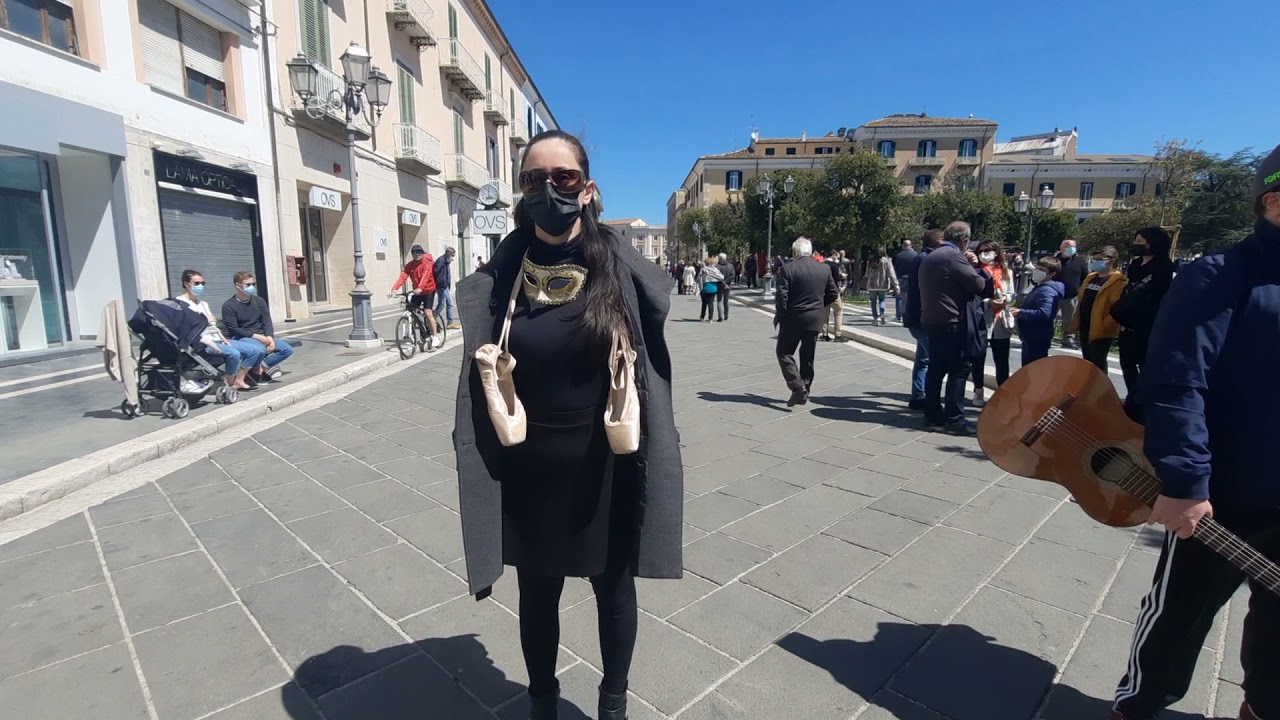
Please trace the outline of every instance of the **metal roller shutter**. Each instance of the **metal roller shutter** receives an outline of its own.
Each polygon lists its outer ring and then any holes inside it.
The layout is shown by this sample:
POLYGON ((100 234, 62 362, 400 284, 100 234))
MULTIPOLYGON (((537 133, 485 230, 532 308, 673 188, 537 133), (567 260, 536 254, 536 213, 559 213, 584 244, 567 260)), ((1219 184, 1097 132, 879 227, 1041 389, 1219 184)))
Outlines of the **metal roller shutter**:
MULTIPOLYGON (((234 292, 232 277, 238 271, 262 272, 255 265, 253 217, 256 207, 250 204, 167 189, 159 189, 159 202, 170 294, 174 296, 182 293, 181 277, 183 270, 190 268, 202 272, 207 283, 204 296, 217 316, 222 305, 234 292)), ((260 277, 260 291, 265 297, 265 284, 260 277)))
POLYGON ((178 10, 162 0, 138 0, 139 23, 145 82, 178 95, 185 95, 185 79, 182 62, 182 53, 178 27, 178 10))
POLYGON ((181 38, 184 49, 183 55, 187 67, 215 80, 224 81, 224 66, 221 34, 218 30, 187 14, 181 13, 181 38))

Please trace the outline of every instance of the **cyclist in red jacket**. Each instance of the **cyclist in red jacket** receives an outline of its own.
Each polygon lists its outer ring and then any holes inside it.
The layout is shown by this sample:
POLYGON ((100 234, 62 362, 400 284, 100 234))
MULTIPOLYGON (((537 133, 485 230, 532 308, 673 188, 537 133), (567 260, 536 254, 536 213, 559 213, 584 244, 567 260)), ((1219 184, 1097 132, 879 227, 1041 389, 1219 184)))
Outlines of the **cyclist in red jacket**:
POLYGON ((432 310, 435 303, 436 284, 433 273, 434 260, 419 243, 411 247, 412 260, 405 265, 401 274, 391 289, 392 294, 397 292, 407 280, 411 280, 414 289, 409 299, 410 306, 423 313, 430 333, 428 350, 433 342, 439 347, 443 346, 443 339, 439 333, 432 310))

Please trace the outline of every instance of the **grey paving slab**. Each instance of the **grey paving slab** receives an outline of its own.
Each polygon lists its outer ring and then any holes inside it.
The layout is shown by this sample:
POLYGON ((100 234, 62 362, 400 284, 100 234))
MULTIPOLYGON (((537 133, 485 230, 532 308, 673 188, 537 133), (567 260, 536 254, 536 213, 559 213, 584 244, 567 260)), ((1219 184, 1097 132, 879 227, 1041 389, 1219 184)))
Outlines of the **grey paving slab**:
MULTIPOLYGON (((351 684, 328 695, 319 702, 327 720, 414 720, 424 717, 424 710, 429 708, 432 715, 451 720, 492 720, 493 716, 471 697, 447 674, 420 652, 415 652, 411 656, 395 657, 400 661, 388 666, 361 682, 351 684)), ((363 663, 382 666, 379 654, 392 653, 395 648, 366 653, 374 657, 363 663)), ((358 648, 338 648, 353 655, 362 651, 358 648)))
MULTIPOLYGON (((513 614, 491 600, 477 601, 469 596, 464 596, 402 622, 401 626, 424 652, 479 698, 486 707, 495 707, 523 692, 528 681, 519 639, 519 622, 513 614)), ((557 657, 556 668, 563 669, 575 661, 561 649, 557 657)))
POLYGON ((1002 487, 998 484, 987 489, 944 521, 946 525, 1014 544, 1021 542, 1041 522, 1054 510, 1059 502, 1051 498, 1002 487))
POLYGON ((346 449, 345 452, 361 461, 371 465, 414 456, 416 453, 408 448, 388 440, 381 439, 373 442, 346 449))
POLYGON ((162 718, 197 718, 281 683, 289 677, 244 610, 239 605, 230 605, 134 637, 134 646, 158 714, 162 718))
POLYGON ((313 707, 310 700, 296 684, 291 681, 279 688, 265 692, 209 716, 208 720, 322 720, 313 707))
POLYGON ((454 447, 452 438, 447 435, 406 423, 406 428, 392 432, 385 433, 381 435, 384 439, 401 446, 422 457, 434 457, 452 451, 454 447))
MULTIPOLYGON (((855 435, 850 433, 837 438, 835 446, 868 455, 879 456, 893 452, 898 446, 891 443, 871 439, 861 435, 855 435)), ((877 424, 867 429, 873 429, 881 427, 877 424)), ((842 427, 845 423, 833 423, 842 427)), ((826 425, 819 429, 826 429, 826 425)), ((863 432, 868 431, 864 428, 863 432)))
POLYGON ((685 486, 686 490, 699 494, 715 490, 737 481, 766 471, 783 463, 781 458, 747 451, 695 469, 686 469, 685 478, 685 486))
POLYGON ((686 570, 681 580, 637 579, 638 606, 656 617, 665 619, 706 595, 719 586, 686 570))
MULTIPOLYGON (((561 688, 561 698, 559 706, 559 720, 589 720, 595 717, 598 697, 598 688, 603 678, 600 673, 586 664, 579 662, 557 675, 561 688)), ((521 696, 502 708, 498 715, 501 720, 527 720, 530 712, 527 694, 521 696)), ((636 701, 634 693, 628 705, 628 720, 661 720, 665 716, 636 701)))
POLYGON ((417 425, 403 418, 379 412, 345 418, 348 422, 368 432, 378 435, 404 430, 417 425))
POLYGON ((939 464, 945 463, 958 455, 960 449, 952 446, 939 445, 921 440, 917 440, 885 451, 896 455, 939 464))
POLYGON ((1046 541, 1032 540, 1019 550, 991 581, 991 585, 1084 616, 1091 612, 1117 568, 1118 561, 1046 541))
POLYGON ((994 481, 1005 473, 1000 470, 985 457, 977 453, 963 453, 939 465, 937 469, 940 471, 986 481, 994 481))
POLYGON ((213 460, 206 458, 167 475, 156 481, 160 489, 166 492, 173 492, 226 481, 228 476, 213 460))
POLYGON ((806 456, 807 459, 834 466, 843 471, 857 467, 873 459, 874 455, 859 452, 833 445, 829 445, 806 456))
POLYGON ((752 429, 762 426, 754 426, 729 420, 702 423, 680 430, 680 441, 684 444, 694 444, 731 434, 737 434, 747 437, 753 437, 749 434, 752 429))
POLYGON ((259 507, 258 503, 235 483, 229 480, 222 483, 171 493, 170 500, 189 525, 259 507))
POLYGON ((123 642, 49 666, 37 671, 0 681, 0 705, 7 717, 31 720, 148 720, 149 715, 127 646, 123 642))
POLYGON ((935 468, 934 462, 890 454, 886 454, 877 457, 865 463, 861 466, 865 469, 901 478, 905 480, 911 480, 935 468))
POLYGON ((220 467, 224 469, 244 463, 274 457, 261 444, 251 438, 247 438, 226 446, 210 456, 220 467))
POLYGON ((438 504, 393 479, 386 479, 338 491, 338 494, 375 521, 384 522, 438 507, 438 504))
POLYGON ((182 553, 196 549, 197 545, 190 532, 175 513, 171 513, 98 530, 98 537, 108 569, 115 572, 142 563, 182 553))
POLYGON ((684 503, 684 519, 686 523, 707 531, 715 531, 760 509, 760 505, 740 498, 718 492, 709 492, 684 503))
POLYGON ((1044 525, 1036 531, 1036 537, 1103 556, 1118 559, 1123 558, 1136 540, 1137 528, 1115 528, 1100 524, 1092 519, 1074 503, 1067 503, 1058 508, 1044 525))
POLYGON ((123 635, 108 588, 104 583, 91 587, 0 610, 0 628, 4 628, 4 642, 0 646, 0 678, 6 678, 119 642, 123 635))
POLYGON ((1057 666, 1065 657, 1083 624, 1084 619, 1026 598, 988 588, 981 591, 950 624, 938 630, 937 636, 891 684, 892 690, 955 720, 989 720, 993 718, 1032 718, 1054 677, 1057 666))
POLYGON ((885 555, 893 555, 929 529, 928 525, 894 515, 869 508, 864 508, 856 511, 838 523, 824 530, 824 534, 870 549, 885 555))
POLYGON ((293 464, 331 457, 339 453, 337 448, 314 437, 308 435, 284 440, 275 440, 264 442, 266 447, 281 458, 293 464))
POLYGON ((318 560, 263 509, 224 517, 194 526, 193 530, 233 586, 238 589, 315 564, 318 560))
MULTIPOLYGON (((519 592, 517 574, 513 569, 507 568, 503 574, 493 586, 492 599, 514 614, 519 615, 519 592)), ((562 612, 581 602, 586 601, 593 597, 592 587, 586 578, 566 578, 562 591, 558 608, 562 612)))
POLYGON ((345 507, 348 504, 335 494, 309 478, 304 477, 299 481, 285 485, 274 486, 253 493, 253 497, 281 521, 285 523, 345 507))
POLYGON ((368 408, 349 399, 344 398, 328 404, 319 409, 338 418, 342 419, 358 413, 366 412, 368 408))
POLYGON ((338 578, 325 568, 316 566, 267 581, 241 591, 243 601, 274 646, 294 670, 297 681, 311 697, 317 698, 410 654, 414 648, 405 644, 402 636, 366 605, 338 578), (306 612, 298 612, 298 602, 306 598, 306 612), (332 648, 348 648, 348 652, 327 653, 332 648))
MULTIPOLYGON (((0 563, 33 554, 91 540, 91 534, 88 524, 82 514, 76 514, 0 546, 0 563)), ((0 576, 4 575, 3 565, 0 565, 0 576)))
POLYGON ((818 485, 733 524, 724 529, 724 534, 775 552, 781 551, 807 537, 816 533, 870 502, 870 498, 823 485, 818 485))
POLYGON ((345 450, 381 440, 380 436, 358 427, 350 426, 340 430, 318 433, 316 437, 326 443, 341 450, 345 450))
POLYGON ((327 563, 335 564, 395 544, 397 540, 395 535, 353 508, 345 508, 288 523, 287 528, 327 563))
MULTIPOLYGON (((672 714, 691 701, 714 681, 736 666, 735 661, 645 613, 640 613, 636 655, 632 666, 630 689, 647 700, 663 713, 672 714)), ((562 616, 562 644, 597 668, 601 667, 595 608, 589 603, 581 603, 562 616)))
POLYGON ((668 621, 740 661, 744 661, 760 652, 808 618, 809 613, 794 605, 750 586, 734 582, 699 600, 671 616, 668 621))
POLYGON ((307 433, 303 430, 288 423, 283 423, 258 433, 252 438, 265 446, 269 446, 277 442, 302 438, 306 437, 307 433))
POLYGON ((707 535, 707 532, 685 523, 682 526, 682 545, 686 546, 695 541, 707 535))
POLYGON ((782 458, 786 460, 795 460, 828 447, 831 443, 830 439, 823 436, 806 432, 801 434, 783 438, 757 446, 754 451, 782 458))
POLYGON ((457 476, 455 468, 447 467, 426 458, 412 456, 397 460, 378 464, 373 467, 379 471, 401 482, 410 487, 420 491, 429 486, 443 481, 456 480, 457 476))
POLYGON ((802 487, 761 475, 756 475, 725 486, 718 491, 721 493, 746 500, 761 506, 772 504, 791 496, 801 491, 802 487))
POLYGON ((854 468, 828 479, 825 484, 851 492, 861 494, 873 498, 879 498, 892 492, 905 484, 907 480, 891 475, 887 475, 862 468, 854 468))
POLYGON ((466 594, 466 586, 453 575, 406 544, 398 544, 335 565, 333 569, 364 595, 383 613, 395 620, 466 594))
POLYGON ((754 440, 736 436, 726 436, 686 446, 682 451, 682 458, 685 465, 689 467, 698 467, 704 465, 751 450, 761 443, 754 440))
POLYGON ((322 410, 311 410, 290 419, 290 424, 313 435, 319 435, 323 433, 341 430, 349 430, 352 426, 340 419, 322 410))
POLYGON ((769 559, 773 555, 770 551, 744 543, 719 533, 712 533, 687 545, 684 549, 684 566, 695 573, 722 585, 769 559))
POLYGON ((929 471, 905 484, 902 489, 910 492, 935 498, 960 505, 967 503, 988 487, 992 480, 980 480, 938 471, 929 471))
POLYGON ((447 564, 463 557, 463 549, 460 517, 455 513, 443 507, 436 507, 426 511, 387 522, 385 526, 441 564, 447 564))
MULTIPOLYGON (((1224 660, 1219 674, 1222 679, 1240 685, 1244 685, 1241 651, 1243 632, 1243 624, 1248 612, 1250 593, 1246 585, 1236 592, 1228 606, 1230 612, 1227 636, 1222 649, 1224 660)), ((1205 645, 1217 646, 1216 640, 1211 636, 1205 645)), ((1219 626, 1215 621, 1214 629, 1219 626)))
POLYGON ((105 582, 96 550, 92 543, 80 543, 18 558, 0 563, 0 610, 105 582))
POLYGON ((869 507, 876 510, 930 525, 935 524, 956 510, 958 504, 909 491, 903 488, 891 492, 873 503, 869 507))
POLYGON ((1154 575, 1158 562, 1158 554, 1135 549, 1126 556, 1115 581, 1109 590, 1100 610, 1102 614, 1134 624, 1138 618, 1141 602, 1151 589, 1154 575))
POLYGON ((457 482, 440 482, 426 487, 421 490, 422 493, 433 500, 456 513, 460 512, 459 492, 457 482))
POLYGON ((701 720, 754 720, 760 718, 803 718, 814 720, 847 720, 884 685, 891 675, 927 640, 931 630, 901 621, 880 610, 849 599, 841 599, 788 635, 725 682, 680 717, 701 720))
POLYGON ((102 528, 172 512, 173 510, 166 496, 158 492, 154 492, 142 496, 108 502, 89 509, 89 514, 97 528, 102 528))
POLYGON ((226 474, 240 484, 243 488, 252 493, 263 489, 305 480, 307 476, 294 466, 276 457, 254 461, 226 468, 226 474))
POLYGON ((794 485, 805 488, 809 488, 819 484, 841 472, 842 468, 808 458, 797 458, 767 469, 762 472, 764 476, 779 480, 794 485))
POLYGON ((915 543, 893 558, 852 590, 850 596, 911 621, 919 623, 936 623, 946 619, 1015 548, 1009 545, 983 537, 944 527, 935 527, 915 543), (920 587, 928 587, 928 592, 920 592, 920 587))
POLYGON ((1057 499, 1064 499, 1070 495, 1063 487, 1053 483, 1030 478, 1026 478, 1010 474, 1006 474, 996 483, 1001 486, 1057 499))
POLYGON ((858 716, 859 720, 948 720, 927 707, 886 689, 872 697, 871 706, 864 712, 858 716))
POLYGON ((235 597, 215 571, 208 558, 201 552, 193 551, 185 554, 167 558, 113 573, 115 591, 130 633, 138 633, 233 602, 235 597))
POLYGON ((826 535, 815 535, 768 561, 745 576, 744 582, 812 612, 839 595, 856 581, 885 560, 884 555, 826 535))
POLYGON ((384 475, 366 464, 349 455, 341 455, 331 458, 298 464, 297 468, 308 476, 331 490, 337 491, 383 479, 384 475))

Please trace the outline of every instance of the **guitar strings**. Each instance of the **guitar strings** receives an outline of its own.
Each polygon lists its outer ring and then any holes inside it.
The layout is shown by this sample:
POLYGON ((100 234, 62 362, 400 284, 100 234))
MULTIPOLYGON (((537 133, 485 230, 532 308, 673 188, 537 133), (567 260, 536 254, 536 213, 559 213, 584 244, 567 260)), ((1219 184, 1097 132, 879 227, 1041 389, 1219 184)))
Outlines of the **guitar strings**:
MULTIPOLYGON (((1227 559, 1233 560, 1238 556, 1245 556, 1244 566, 1255 564, 1260 566, 1253 577, 1272 585, 1274 589, 1280 589, 1280 566, 1233 534, 1210 517, 1197 524, 1197 533, 1232 550, 1227 559)), ((1084 446, 1083 449, 1104 453, 1111 459, 1127 457, 1126 453, 1106 447, 1067 418, 1061 411, 1057 411, 1046 424, 1045 430, 1062 429, 1072 435, 1072 439, 1084 446)), ((1159 492, 1158 482, 1140 465, 1133 470, 1118 484, 1123 488, 1125 483, 1137 481, 1138 489, 1159 492)), ((1247 572, 1247 567, 1241 567, 1247 572)))

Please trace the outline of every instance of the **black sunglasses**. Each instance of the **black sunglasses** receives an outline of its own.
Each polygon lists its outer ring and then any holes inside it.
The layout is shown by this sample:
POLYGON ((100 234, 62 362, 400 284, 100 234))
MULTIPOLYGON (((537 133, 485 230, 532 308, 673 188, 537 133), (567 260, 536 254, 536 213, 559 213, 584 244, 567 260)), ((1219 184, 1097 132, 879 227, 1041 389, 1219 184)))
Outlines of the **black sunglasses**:
POLYGON ((203 281, 192 281, 190 284, 193 286, 204 286, 207 284, 203 281))
POLYGON ((542 170, 530 170, 519 173, 518 183, 522 193, 527 194, 537 194, 542 192, 549 181, 556 190, 563 192, 573 192, 581 190, 585 183, 585 176, 580 170, 566 169, 548 171, 542 170))

